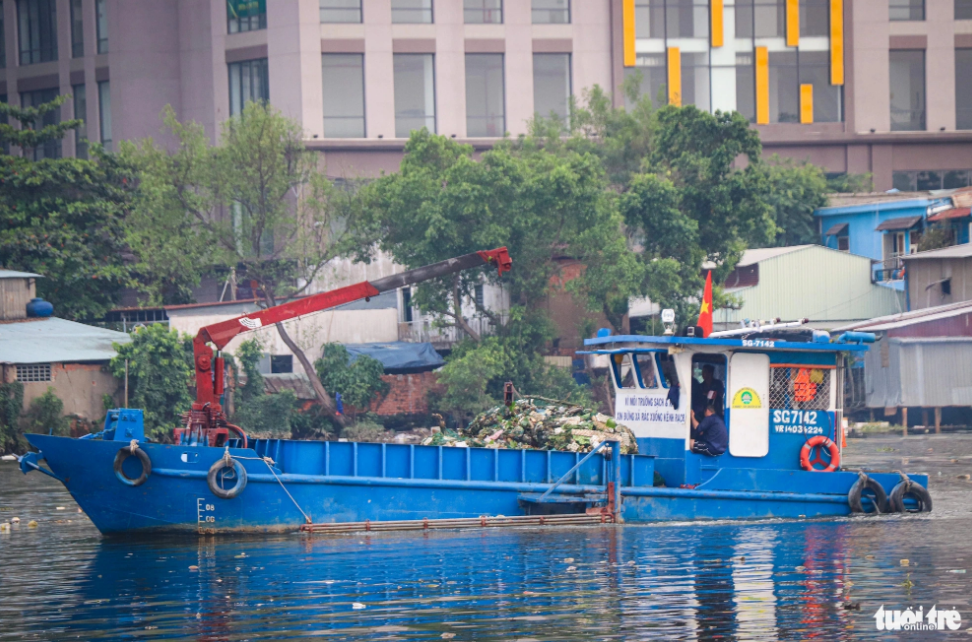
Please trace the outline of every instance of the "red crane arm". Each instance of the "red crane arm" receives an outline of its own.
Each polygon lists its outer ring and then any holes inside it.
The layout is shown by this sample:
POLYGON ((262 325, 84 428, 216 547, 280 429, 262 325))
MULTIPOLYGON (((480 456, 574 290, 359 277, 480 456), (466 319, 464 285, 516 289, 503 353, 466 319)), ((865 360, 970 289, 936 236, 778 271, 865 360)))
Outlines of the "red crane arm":
POLYGON ((492 250, 477 252, 404 272, 370 282, 366 281, 334 290, 313 295, 201 328, 193 342, 197 401, 193 404, 192 423, 204 429, 215 428, 222 420, 219 398, 223 391, 223 359, 215 355, 208 344, 213 343, 220 351, 238 334, 315 312, 326 310, 350 302, 375 296, 381 293, 486 264, 495 264, 500 275, 512 268, 512 262, 506 246, 492 250))

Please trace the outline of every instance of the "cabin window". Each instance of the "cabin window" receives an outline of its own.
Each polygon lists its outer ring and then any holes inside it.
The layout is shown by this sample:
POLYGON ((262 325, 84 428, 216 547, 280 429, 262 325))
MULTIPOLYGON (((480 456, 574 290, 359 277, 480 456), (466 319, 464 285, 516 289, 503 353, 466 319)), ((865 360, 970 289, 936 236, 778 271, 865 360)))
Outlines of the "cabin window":
POLYGON ((724 416, 726 389, 726 361, 725 357, 718 355, 697 354, 693 356, 692 408, 699 420, 703 418, 706 405, 711 402, 715 407, 719 416, 724 416))
POLYGON ((657 361, 659 368, 659 378, 662 386, 667 389, 674 385, 679 385, 679 380, 677 375, 677 371, 673 357, 669 354, 659 353, 657 356, 657 361))
POLYGON ((771 370, 770 407, 776 409, 829 410, 831 384, 834 368, 814 366, 799 367, 785 366, 781 367, 773 366, 771 370))
POLYGON ((635 357, 638 368, 642 388, 651 389, 657 389, 659 386, 656 374, 654 353, 637 353, 635 357))
POLYGON ((612 367, 617 387, 623 389, 635 389, 637 386, 635 378, 635 371, 631 359, 631 355, 617 354, 612 357, 612 367))

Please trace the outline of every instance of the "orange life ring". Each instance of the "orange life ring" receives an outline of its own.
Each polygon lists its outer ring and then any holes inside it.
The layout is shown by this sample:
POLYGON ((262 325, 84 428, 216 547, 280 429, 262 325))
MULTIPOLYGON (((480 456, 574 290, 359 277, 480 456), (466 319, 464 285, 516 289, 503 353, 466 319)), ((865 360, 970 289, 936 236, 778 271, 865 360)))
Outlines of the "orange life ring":
POLYGON ((801 467, 805 470, 812 472, 831 472, 835 471, 839 468, 840 460, 840 452, 836 443, 822 434, 809 438, 801 449, 800 460, 801 467), (812 461, 810 458, 813 449, 818 446, 828 448, 830 455, 830 459, 829 463, 823 459, 819 453, 812 461), (814 468, 814 464, 819 464, 827 466, 822 469, 818 469, 814 468))

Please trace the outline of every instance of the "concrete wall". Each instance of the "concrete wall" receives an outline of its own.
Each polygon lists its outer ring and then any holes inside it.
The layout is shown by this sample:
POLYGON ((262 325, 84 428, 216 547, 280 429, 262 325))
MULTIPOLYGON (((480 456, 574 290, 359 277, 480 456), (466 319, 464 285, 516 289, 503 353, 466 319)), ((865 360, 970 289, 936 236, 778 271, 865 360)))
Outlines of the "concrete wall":
POLYGON ((24 410, 28 409, 32 401, 46 393, 48 387, 52 387, 59 398, 64 402, 64 415, 77 415, 90 421, 97 421, 104 416, 103 394, 108 394, 113 396, 118 407, 123 403, 123 382, 115 378, 108 372, 106 363, 90 364, 66 364, 54 363, 52 367, 52 382, 32 382, 24 383, 24 410))
MULTIPOLYGON (((331 342, 346 343, 392 342, 398 340, 398 309, 387 308, 374 310, 342 310, 321 312, 285 322, 284 326, 293 340, 304 350, 307 357, 313 361, 320 357, 323 344, 331 342)), ((169 311, 170 328, 194 336, 201 327, 236 317, 240 312, 213 312, 211 307, 200 310, 169 311)), ((255 338, 261 342, 265 352, 274 355, 292 354, 280 338, 276 328, 271 326, 239 335, 228 344, 226 350, 232 354, 243 341, 255 338)), ((295 369, 300 367, 295 361, 295 369)))

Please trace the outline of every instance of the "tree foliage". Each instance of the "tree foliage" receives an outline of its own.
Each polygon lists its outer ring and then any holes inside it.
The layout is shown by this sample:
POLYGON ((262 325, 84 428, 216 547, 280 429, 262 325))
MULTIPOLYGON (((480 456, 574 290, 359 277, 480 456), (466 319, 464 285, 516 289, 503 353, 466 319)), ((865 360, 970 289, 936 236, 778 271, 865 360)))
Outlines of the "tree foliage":
POLYGON ((18 381, 6 383, 0 383, 0 451, 19 449, 19 437, 20 433, 19 422, 21 411, 23 406, 24 388, 23 383, 18 381))
POLYGON ((57 395, 53 387, 48 387, 44 394, 32 400, 30 405, 21 419, 22 433, 37 433, 64 436, 69 433, 70 420, 64 415, 64 403, 57 395))
POLYGON ((191 340, 186 336, 181 337, 177 331, 169 329, 162 324, 151 324, 140 328, 132 334, 130 343, 113 343, 117 354, 110 362, 111 373, 121 380, 125 377, 125 366, 128 361, 129 405, 143 409, 146 435, 156 438, 167 436, 172 429, 183 424, 182 415, 190 409, 193 400, 189 388, 193 383, 192 351, 191 340))
MULTIPOLYGON (((166 288, 182 297, 205 273, 220 270, 225 274, 236 274, 256 284, 256 293, 269 307, 304 291, 331 260, 361 248, 358 222, 360 210, 351 194, 336 189, 317 168, 317 156, 304 149, 302 128, 266 104, 248 102, 241 114, 225 121, 217 146, 212 145, 200 124, 178 122, 171 107, 165 111, 164 123, 180 143, 173 152, 146 140, 140 146, 122 145, 122 153, 141 169, 141 194, 133 218, 129 240, 141 260, 137 268, 161 277, 147 284, 146 291, 156 300, 165 300, 166 288)), ((318 380, 312 364, 281 324, 276 324, 280 336, 301 363, 322 405, 333 410, 329 397, 318 380)))
POLYGON ((132 258, 125 240, 125 222, 133 200, 135 184, 133 167, 115 157, 93 149, 94 160, 68 159, 45 159, 37 162, 24 157, 0 156, 0 218, 4 223, 0 230, 0 265, 6 268, 35 272, 46 277, 37 281, 37 293, 52 302, 58 316, 73 319, 99 318, 116 303, 120 289, 130 282, 130 262, 132 258))
POLYGON ((257 340, 253 339, 241 343, 235 354, 245 376, 245 383, 237 389, 239 396, 232 420, 254 436, 263 437, 291 437, 292 421, 297 404, 297 397, 292 391, 286 390, 276 394, 266 394, 264 384, 264 378, 260 372, 258 365, 263 353, 263 348, 257 340))
POLYGON ((766 176, 767 188, 764 198, 771 209, 776 230, 772 245, 779 246, 819 243, 820 239, 813 213, 816 209, 827 206, 828 182, 822 170, 818 167, 805 163, 797 163, 774 156, 769 164, 763 164, 758 169, 766 176))
POLYGON ((387 394, 390 388, 389 384, 381 379, 384 369, 381 362, 367 355, 359 356, 354 362, 350 362, 350 356, 344 345, 333 343, 328 343, 323 346, 323 357, 314 363, 319 376, 327 389, 341 394, 346 411, 353 413, 369 410, 373 400, 387 394))
POLYGON ((9 144, 28 150, 52 141, 60 141, 66 133, 79 127, 84 123, 81 119, 71 119, 38 127, 46 115, 59 109, 71 97, 70 93, 56 97, 52 101, 33 107, 20 107, 0 101, 0 148, 9 144), (18 129, 8 122, 12 119, 17 120, 21 127, 18 129))

